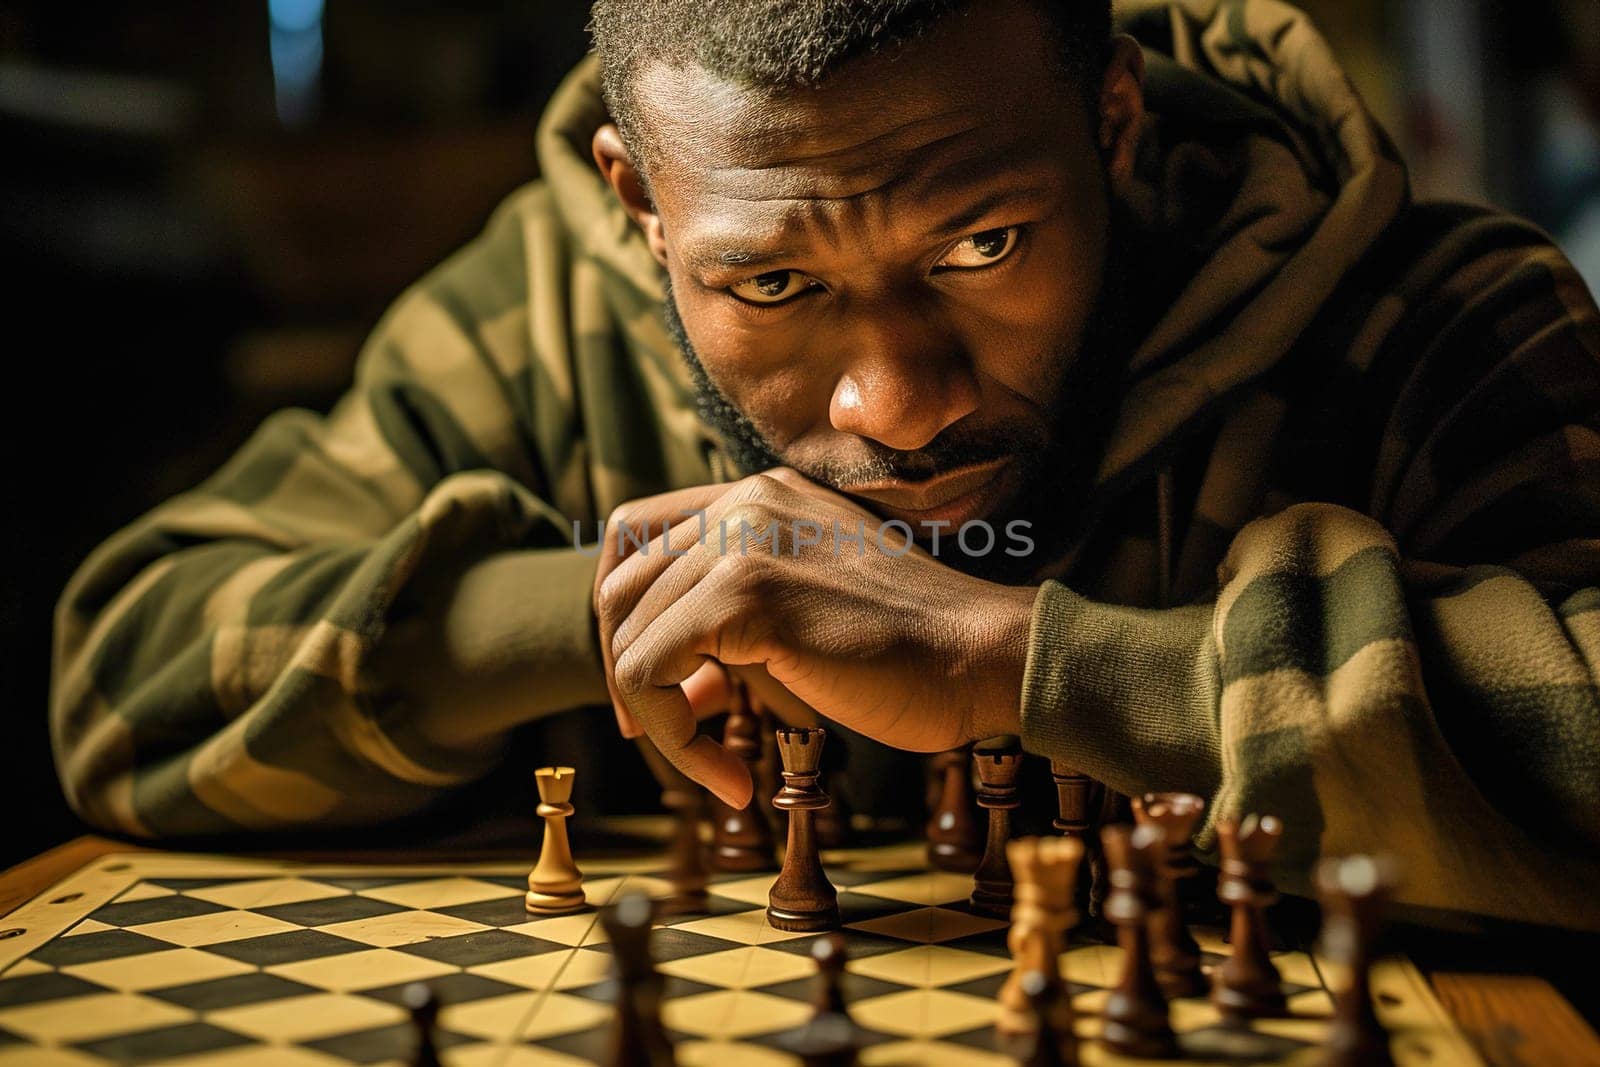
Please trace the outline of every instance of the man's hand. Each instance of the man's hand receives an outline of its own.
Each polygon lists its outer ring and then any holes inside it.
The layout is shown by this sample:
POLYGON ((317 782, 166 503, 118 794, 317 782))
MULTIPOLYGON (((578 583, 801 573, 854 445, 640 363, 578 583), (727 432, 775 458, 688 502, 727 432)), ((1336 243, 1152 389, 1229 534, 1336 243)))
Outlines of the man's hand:
POLYGON ((673 764, 738 808, 747 803, 752 786, 744 763, 695 730, 696 718, 716 710, 713 660, 741 674, 767 703, 795 703, 897 748, 938 752, 980 737, 1016 732, 1027 633, 1035 589, 997 585, 962 574, 899 539, 861 506, 784 468, 730 484, 694 488, 632 502, 611 515, 596 582, 595 605, 608 680, 624 733, 644 731, 673 764), (654 535, 639 550, 624 531, 654 535))

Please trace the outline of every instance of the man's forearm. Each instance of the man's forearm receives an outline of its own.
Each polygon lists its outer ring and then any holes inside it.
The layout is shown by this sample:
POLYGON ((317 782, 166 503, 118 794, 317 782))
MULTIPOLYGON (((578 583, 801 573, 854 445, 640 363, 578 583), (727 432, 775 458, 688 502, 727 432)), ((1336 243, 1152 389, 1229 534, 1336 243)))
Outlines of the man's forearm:
MULTIPOLYGON (((1483 590, 1469 618, 1405 583, 1392 538, 1377 523, 1348 509, 1318 504, 1295 507, 1241 530, 1224 564, 1218 599, 1210 605, 1144 612, 1092 603, 1055 584, 1040 591, 1022 708, 1022 736, 1029 749, 1064 759, 1122 792, 1183 788, 1211 798, 1210 818, 1250 811, 1271 812, 1286 821, 1285 886, 1305 892, 1309 867, 1318 856, 1385 850, 1406 865, 1405 902, 1571 925, 1600 927, 1592 886, 1600 871, 1594 834, 1598 774, 1592 747, 1597 710, 1594 677, 1575 635, 1600 623, 1600 601, 1581 617, 1558 618, 1528 582, 1505 570, 1500 591, 1483 590), (1510 667, 1505 650, 1515 648, 1518 679, 1479 684, 1510 667), (1516 736, 1485 751, 1480 739, 1516 736), (1461 686, 1476 684, 1470 703, 1459 696, 1461 686), (1588 736, 1588 749, 1558 739, 1588 736)), ((1203 850, 1215 840, 1210 821, 1198 837, 1203 850)))

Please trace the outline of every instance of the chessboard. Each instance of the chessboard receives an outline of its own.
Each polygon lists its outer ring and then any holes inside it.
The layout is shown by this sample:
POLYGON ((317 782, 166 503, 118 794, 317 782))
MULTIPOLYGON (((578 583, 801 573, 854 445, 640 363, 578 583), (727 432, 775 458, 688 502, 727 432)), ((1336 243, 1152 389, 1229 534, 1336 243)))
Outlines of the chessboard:
MULTIPOLYGON (((157 852, 104 855, 0 921, 0 1065, 94 1065, 154 1061, 222 1067, 408 1063, 414 1038, 400 993, 409 982, 427 982, 443 1006, 435 1033, 446 1065, 509 1067, 604 1062, 613 1018, 611 960, 598 909, 628 888, 666 894, 661 855, 582 860, 589 908, 575 914, 535 919, 524 908, 527 866, 471 863, 383 867, 157 852)), ((850 1012, 866 1034, 863 1064, 984 1067, 1014 1062, 993 1029, 997 992, 1011 968, 1004 923, 970 909, 971 878, 929 869, 922 842, 823 852, 838 898, 849 957, 843 988, 850 1012)), ((785 1049, 811 1016, 817 971, 809 950, 820 935, 779 932, 764 917, 772 875, 715 875, 702 913, 659 917, 651 948, 666 985, 662 1014, 680 1064, 795 1064, 785 1049)), ((1332 1010, 1325 962, 1313 951, 1293 947, 1273 955, 1289 992, 1290 1017, 1230 1028, 1204 1000, 1175 1000, 1171 1018, 1187 1064, 1314 1063, 1332 1010)), ((1398 1064, 1437 1067, 1481 1062, 1409 961, 1388 957, 1373 970, 1376 1005, 1398 1064)), ((1077 930, 1060 962, 1073 996, 1084 1064, 1122 1062, 1096 1045, 1097 1011, 1118 978, 1120 950, 1077 930)), ((1195 930, 1211 964, 1227 950, 1216 930, 1195 930)))

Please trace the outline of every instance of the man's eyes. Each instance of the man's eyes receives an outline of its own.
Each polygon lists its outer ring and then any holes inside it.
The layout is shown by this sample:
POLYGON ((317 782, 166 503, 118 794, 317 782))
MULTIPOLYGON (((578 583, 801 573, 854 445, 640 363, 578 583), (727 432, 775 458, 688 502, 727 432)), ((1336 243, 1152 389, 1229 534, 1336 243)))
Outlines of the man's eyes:
MULTIPOLYGON (((949 248, 933 267, 934 271, 978 270, 996 265, 1011 255, 1019 243, 1021 226, 1011 226, 983 231, 964 238, 949 248)), ((762 273, 729 286, 727 291, 737 298, 752 305, 771 306, 787 302, 820 285, 817 280, 798 270, 782 269, 762 273)))
POLYGON ((934 270, 968 270, 985 268, 994 265, 1009 256, 1017 246, 1021 229, 1018 225, 979 232, 967 237, 956 243, 935 265, 934 270))

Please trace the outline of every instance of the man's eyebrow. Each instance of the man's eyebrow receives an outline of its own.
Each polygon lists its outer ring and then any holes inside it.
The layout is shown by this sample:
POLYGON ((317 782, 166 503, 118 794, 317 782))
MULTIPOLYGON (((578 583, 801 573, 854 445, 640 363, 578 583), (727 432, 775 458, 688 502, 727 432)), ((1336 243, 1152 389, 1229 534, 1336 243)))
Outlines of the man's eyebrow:
MULTIPOLYGON (((789 249, 758 250, 742 247, 712 247, 693 247, 684 253, 689 269, 699 273, 712 273, 736 267, 749 269, 751 276, 759 273, 762 267, 793 258, 794 253, 789 249)), ((962 233, 999 207, 1011 201, 1043 195, 1046 187, 1035 185, 1015 185, 992 190, 926 231, 927 237, 934 238, 962 233)))

